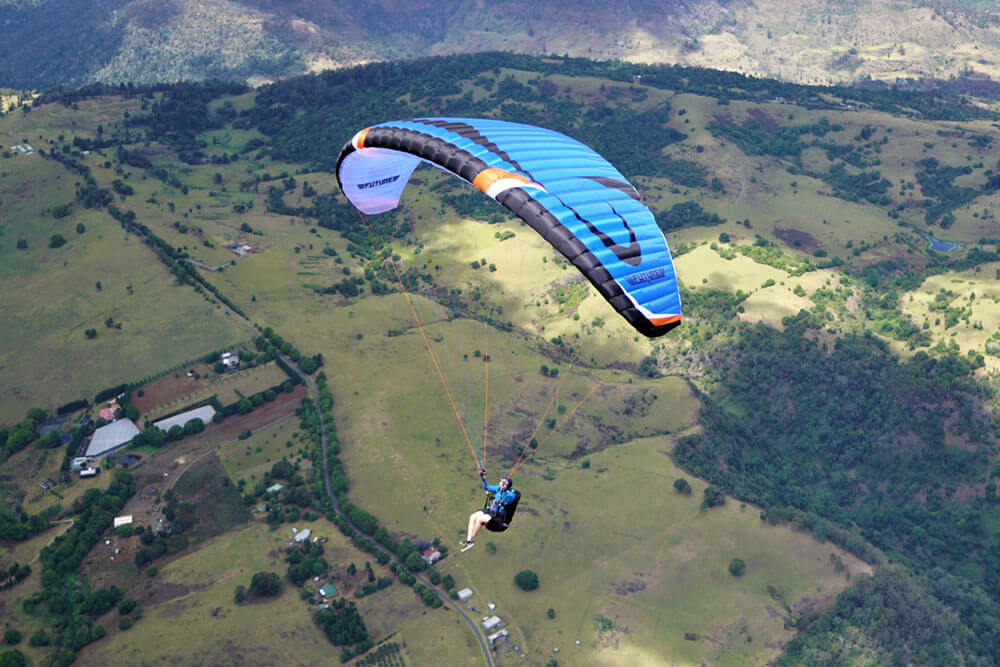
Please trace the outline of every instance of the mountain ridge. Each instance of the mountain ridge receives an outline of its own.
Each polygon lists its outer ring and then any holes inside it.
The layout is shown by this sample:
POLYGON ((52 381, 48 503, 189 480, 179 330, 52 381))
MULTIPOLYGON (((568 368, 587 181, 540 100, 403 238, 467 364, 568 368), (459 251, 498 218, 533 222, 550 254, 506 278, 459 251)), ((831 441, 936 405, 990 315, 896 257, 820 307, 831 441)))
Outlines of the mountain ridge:
POLYGON ((599 2, 552 2, 543 6, 521 0, 507 0, 499 3, 411 0, 401 3, 367 0, 344 7, 325 0, 294 0, 285 4, 270 0, 94 0, 0 0, 0 39, 12 47, 0 56, 0 86, 25 89, 99 82, 161 82, 213 78, 234 79, 256 84, 303 73, 382 60, 493 50, 707 67, 800 83, 847 84, 870 80, 894 84, 899 79, 947 79, 968 74, 1000 80, 1000 11, 983 3, 934 0, 866 0, 751 3, 744 0, 712 0, 704 3, 633 0, 611 13, 599 2))

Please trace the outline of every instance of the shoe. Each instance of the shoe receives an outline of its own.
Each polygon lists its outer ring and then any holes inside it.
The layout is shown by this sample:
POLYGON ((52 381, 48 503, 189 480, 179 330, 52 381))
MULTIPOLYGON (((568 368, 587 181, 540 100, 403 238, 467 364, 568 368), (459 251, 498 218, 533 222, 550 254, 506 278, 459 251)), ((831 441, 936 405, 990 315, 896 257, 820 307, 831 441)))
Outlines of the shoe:
POLYGON ((460 540, 460 544, 462 547, 461 551, 463 552, 466 551, 474 546, 475 542, 466 540, 460 540))

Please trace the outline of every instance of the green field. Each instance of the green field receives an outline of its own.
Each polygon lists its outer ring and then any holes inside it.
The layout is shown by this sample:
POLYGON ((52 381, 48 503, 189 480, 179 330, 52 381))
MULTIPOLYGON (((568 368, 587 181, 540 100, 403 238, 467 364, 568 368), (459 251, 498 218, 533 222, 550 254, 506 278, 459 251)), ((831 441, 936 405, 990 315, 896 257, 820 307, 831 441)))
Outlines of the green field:
MULTIPOLYGON (((825 319, 808 334, 827 342, 845 333, 870 331, 864 271, 887 262, 918 272, 935 261, 924 234, 969 245, 995 234, 996 192, 955 209, 947 227, 928 227, 916 175, 921 159, 971 167, 954 185, 980 187, 991 155, 954 132, 997 135, 990 124, 919 121, 862 109, 840 112, 650 89, 637 110, 671 104, 670 126, 688 137, 659 150, 659 159, 693 161, 719 182, 687 187, 661 174, 634 178, 647 203, 659 213, 689 201, 726 220, 714 226, 685 226, 668 233, 682 287, 693 296, 743 293, 732 321, 717 322, 714 312, 692 308, 680 329, 652 342, 636 334, 553 248, 517 220, 488 223, 442 202, 441 193, 465 193, 464 185, 433 168, 418 171, 397 215, 414 229, 392 243, 393 267, 352 254, 350 240, 304 216, 269 213, 267 191, 293 174, 297 185, 283 194, 287 207, 309 207, 305 180, 321 194, 338 189, 333 175, 244 150, 261 133, 228 125, 198 135, 208 154, 239 154, 239 160, 185 164, 167 142, 131 145, 168 174, 120 164, 112 149, 79 156, 103 188, 120 178, 135 191, 114 199, 159 237, 213 268, 236 258, 225 244, 250 242, 256 250, 220 270, 200 272, 260 328, 271 327, 305 355, 322 354, 351 501, 371 513, 398 539, 441 539, 453 552, 437 569, 474 590, 475 619, 491 601, 530 664, 764 664, 778 657, 795 634, 794 622, 822 610, 868 566, 829 543, 760 520, 760 509, 731 499, 722 507, 700 510, 705 484, 675 467, 670 456, 678 438, 699 429, 700 395, 711 395, 717 376, 701 343, 743 322, 783 328, 783 319, 806 309, 825 319), (474 551, 455 554, 468 514, 483 502, 474 466, 483 460, 493 482, 525 452, 527 459, 513 475, 524 497, 510 532, 480 537, 474 551), (821 176, 837 163, 820 143, 851 144, 870 131, 877 138, 854 157, 884 175, 892 205, 835 196, 821 176), (736 141, 708 126, 808 125, 825 119, 836 126, 794 158, 745 151, 736 141), (414 292, 375 296, 367 279, 356 297, 324 289, 372 270, 394 268, 426 278, 414 292), (743 253, 757 245, 790 264, 840 257, 845 263, 796 275, 743 253), (542 586, 529 594, 513 586, 516 571, 537 571, 542 586), (694 494, 681 496, 672 485, 679 476, 689 478, 694 494), (746 561, 745 577, 728 574, 733 557, 746 561)), ((121 382, 138 380, 248 339, 250 332, 223 309, 176 280, 145 246, 104 212, 74 202, 77 176, 50 159, 20 155, 0 162, 0 307, 6 315, 0 330, 0 423, 13 423, 35 404, 49 409, 121 382), (68 216, 55 218, 53 208, 73 202, 68 216), (61 234, 67 243, 50 249, 51 235, 61 234)), ((233 510, 185 554, 164 559, 158 578, 141 580, 131 589, 145 615, 129 632, 117 631, 117 617, 100 619, 111 635, 80 653, 82 664, 328 663, 339 654, 313 625, 306 605, 288 583, 279 599, 236 606, 232 590, 258 570, 286 571, 281 555, 290 526, 271 532, 260 519, 214 534, 246 518, 233 510)), ((891 341, 899 355, 952 343, 958 354, 981 353, 999 338, 1000 263, 933 275, 899 297, 898 310, 930 335, 929 347, 891 341), (950 315, 934 300, 947 290, 950 315)), ((398 584, 358 603, 374 638, 400 641, 409 664, 478 664, 480 651, 468 626, 450 611, 426 609, 409 589, 398 584)), ((251 488, 284 456, 309 472, 308 446, 296 417, 288 417, 240 439, 186 441, 216 453, 230 478, 251 488)), ((0 117, 0 131, 34 137, 49 151, 116 123, 140 102, 113 98, 0 117)), ((16 481, 3 494, 32 513, 107 485, 107 476, 44 494, 37 482, 58 477, 63 452, 28 449, 3 464, 16 481)), ((274 364, 232 375, 152 409, 156 417, 216 393, 224 405, 286 379, 274 364)), ((623 106, 643 88, 588 77, 556 76, 560 96, 580 101, 584 110, 623 106)), ((207 484, 224 481, 214 457, 179 481, 177 490, 212 512, 207 484)), ((343 566, 372 558, 356 550, 324 519, 307 524, 328 539, 326 559, 343 566)), ((1 599, 10 610, 41 584, 38 574, 1 599)), ((10 551, 27 560, 55 535, 55 528, 10 551)), ((462 81, 461 91, 484 100, 481 85, 462 81)), ((168 447, 150 458, 163 465, 179 455, 168 447)), ((360 216, 348 230, 374 238, 360 216)), ((1000 368, 1000 354, 993 354, 979 377, 1000 368)), ((250 93, 231 99, 239 110, 252 106, 250 93)), ((533 73, 504 69, 522 83, 533 73)))
POLYGON ((71 400, 88 397, 111 385, 140 379, 245 338, 247 333, 217 308, 185 286, 181 286, 134 236, 126 234, 108 215, 74 205, 70 216, 56 220, 38 202, 67 203, 72 201, 72 177, 60 165, 35 155, 15 158, 28 168, 5 171, 0 184, 9 213, 0 226, 0 280, 5 287, 0 295, 0 306, 7 315, 0 326, 0 366, 11 380, 0 391, 0 420, 8 422, 21 418, 28 407, 40 406, 52 409, 71 400), (61 233, 67 244, 50 249, 49 237, 61 233), (27 240, 27 250, 16 249, 16 240, 27 240), (98 332, 93 340, 84 335, 88 328, 98 332), (105 325, 109 317, 120 329, 105 325), (84 234, 76 231, 78 223, 84 226, 84 234))
MULTIPOLYGON (((338 662, 339 648, 334 648, 312 622, 309 604, 299 599, 296 589, 286 581, 279 597, 243 605, 234 604, 233 593, 237 585, 249 586, 253 573, 272 570, 283 575, 287 567, 279 553, 288 543, 286 527, 273 532, 262 522, 256 522, 243 529, 214 538, 199 549, 162 567, 156 578, 140 581, 130 593, 143 609, 143 618, 128 632, 111 631, 107 639, 91 647, 81 656, 87 664, 157 664, 165 660, 179 660, 185 663, 267 665, 290 660, 297 664, 322 665, 338 662), (148 602, 151 596, 162 596, 165 588, 175 596, 163 602, 148 602)), ((460 661, 471 638, 466 628, 449 621, 445 611, 432 612, 443 617, 439 623, 420 613, 422 605, 409 589, 397 584, 357 603, 364 618, 397 620, 392 624, 376 621, 369 626, 369 632, 377 642, 396 631, 396 641, 408 643, 403 657, 412 664, 423 664, 439 651, 460 661), (444 640, 443 646, 429 646, 423 639, 433 626, 433 632, 444 640)), ((329 537, 324 557, 341 574, 351 561, 360 567, 368 556, 352 548, 329 521, 319 520, 298 526, 311 528, 316 536, 329 537)))

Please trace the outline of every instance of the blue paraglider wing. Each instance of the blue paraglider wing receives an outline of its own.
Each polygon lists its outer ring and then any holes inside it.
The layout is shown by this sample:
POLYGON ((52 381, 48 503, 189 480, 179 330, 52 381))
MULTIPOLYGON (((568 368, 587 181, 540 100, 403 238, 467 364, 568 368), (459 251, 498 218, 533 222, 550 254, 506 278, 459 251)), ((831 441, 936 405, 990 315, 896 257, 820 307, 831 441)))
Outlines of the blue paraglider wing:
POLYGON ((377 124, 358 132, 340 153, 337 169, 338 181, 347 198, 363 213, 374 214, 394 209, 414 169, 424 161, 468 181, 520 217, 574 264, 627 321, 647 337, 659 336, 681 323, 681 304, 674 267, 665 238, 635 188, 613 166, 591 148, 558 132, 533 126, 489 119, 426 118, 377 124))

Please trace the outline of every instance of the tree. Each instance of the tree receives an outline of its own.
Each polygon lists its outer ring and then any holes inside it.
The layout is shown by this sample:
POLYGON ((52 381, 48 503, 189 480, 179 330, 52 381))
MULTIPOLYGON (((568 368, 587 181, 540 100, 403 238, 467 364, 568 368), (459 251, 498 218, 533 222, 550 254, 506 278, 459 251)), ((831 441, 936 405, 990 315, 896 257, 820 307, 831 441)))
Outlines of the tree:
POLYGON ((6 644, 11 645, 15 645, 21 642, 22 637, 20 631, 16 629, 12 628, 6 631, 4 635, 4 640, 6 644))
POLYGON ((735 577, 742 577, 746 570, 746 566, 743 560, 739 558, 733 558, 730 563, 728 568, 731 575, 735 577))
POLYGON ((237 410, 239 414, 247 414, 253 410, 254 406, 250 399, 245 398, 238 402, 237 410))
POLYGON ((243 604, 247 598, 247 594, 246 587, 242 585, 237 585, 234 591, 234 601, 238 604, 243 604))
POLYGON ((89 328, 85 330, 85 334, 86 338, 91 339, 92 339, 96 338, 98 334, 95 328, 89 328))
POLYGON ((60 247, 66 243, 65 239, 62 235, 58 234, 54 234, 50 236, 49 247, 52 248, 56 248, 60 247))
POLYGON ((51 644, 51 640, 44 630, 37 630, 29 639, 29 645, 36 647, 47 646, 51 644))
POLYGON ((280 576, 276 573, 270 572, 259 572, 254 574, 251 581, 250 592, 253 595, 259 597, 271 597, 276 596, 280 592, 282 584, 280 576))
POLYGON ((135 599, 131 598, 125 598, 119 602, 118 607, 118 611, 120 615, 124 616, 130 614, 135 608, 137 603, 135 599))
POLYGON ((86 229, 85 225, 81 222, 76 225, 76 230, 78 234, 82 234, 85 233, 86 229))
POLYGON ((204 430, 204 422, 199 418, 195 418, 186 422, 183 428, 184 435, 190 435, 198 433, 204 430))
POLYGON ((550 619, 554 619, 556 615, 556 613, 554 609, 553 608, 549 608, 546 613, 547 617, 550 619))
POLYGON ((0 667, 27 667, 28 663, 26 657, 18 650, 14 649, 0 653, 0 667))
POLYGON ((426 563, 421 559, 420 555, 417 551, 413 551, 407 557, 404 564, 409 571, 416 572, 426 569, 426 563))
POLYGON ((710 485, 704 489, 704 499, 701 505, 702 510, 717 506, 725 505, 725 496, 721 489, 712 485, 710 485))
POLYGON ((24 239, 19 239, 16 245, 17 249, 24 250, 28 249, 28 242, 24 239))
POLYGON ((690 485, 685 478, 679 478, 675 480, 673 485, 676 491, 684 495, 691 495, 692 489, 690 485))
POLYGON ((534 572, 526 569, 519 572, 515 575, 514 580, 515 584, 524 591, 531 591, 537 589, 539 585, 538 575, 534 572))

